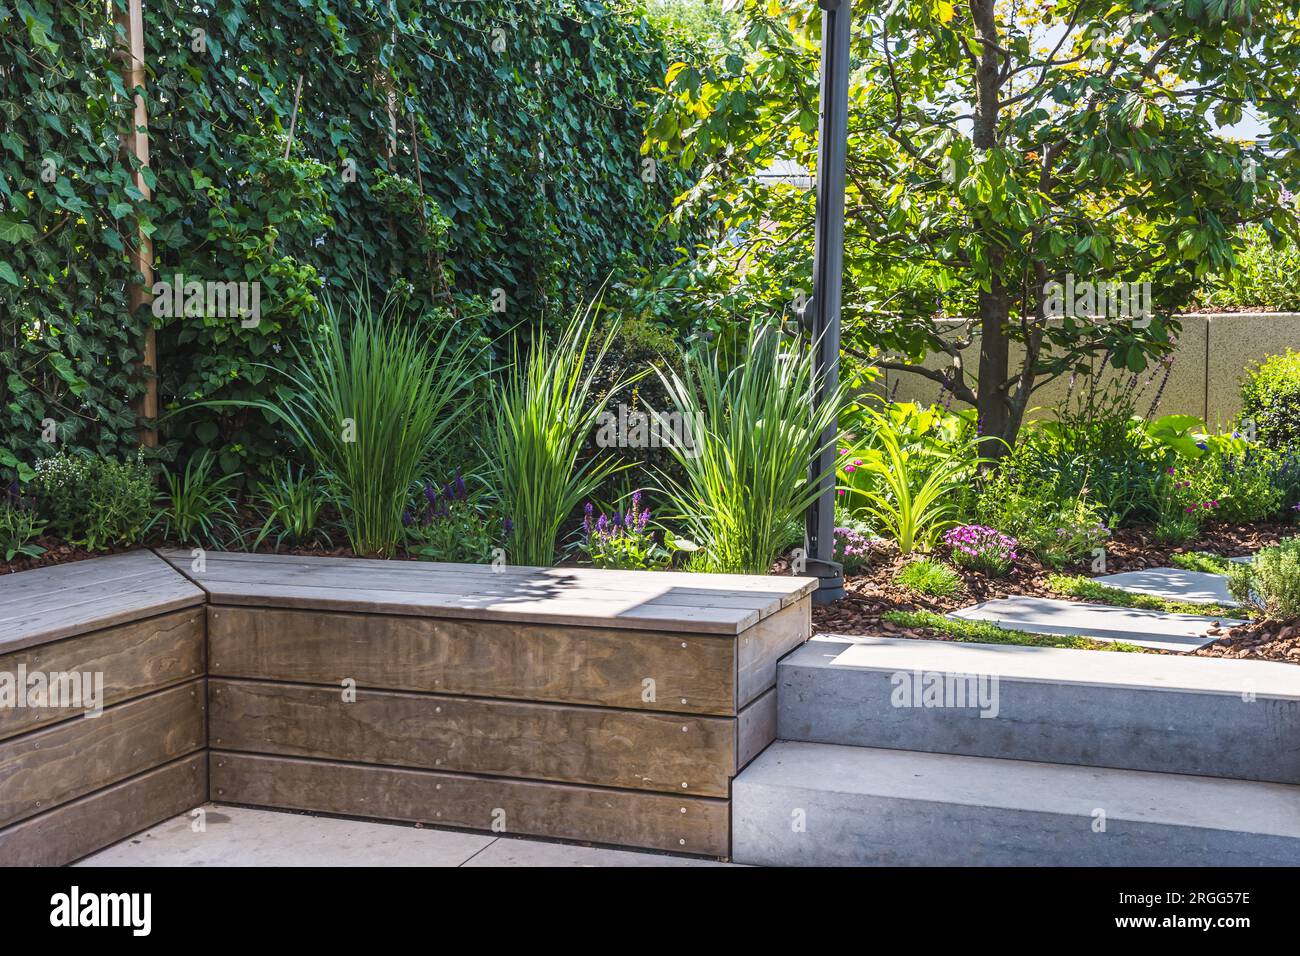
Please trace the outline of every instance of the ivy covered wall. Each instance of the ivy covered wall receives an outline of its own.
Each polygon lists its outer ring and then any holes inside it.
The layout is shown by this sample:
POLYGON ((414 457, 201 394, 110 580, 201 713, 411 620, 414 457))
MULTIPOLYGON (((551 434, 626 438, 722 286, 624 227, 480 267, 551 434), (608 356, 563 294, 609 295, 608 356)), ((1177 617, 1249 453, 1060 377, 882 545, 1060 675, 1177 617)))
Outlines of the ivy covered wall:
POLYGON ((144 1, 152 201, 143 202, 116 150, 129 106, 103 3, 65 0, 0 0, 0 443, 0 466, 12 469, 52 451, 40 423, 57 421, 59 443, 103 453, 123 452, 135 442, 138 342, 145 321, 157 325, 162 432, 168 450, 213 447, 227 470, 258 467, 286 452, 263 414, 240 410, 187 412, 193 402, 264 397, 276 386, 275 368, 312 329, 324 294, 404 292, 408 320, 427 324, 430 335, 492 335, 572 310, 618 266, 652 265, 672 257, 671 242, 654 228, 684 181, 665 164, 648 170, 642 159, 643 119, 638 103, 676 55, 631 5, 615 0, 238 0, 179 4, 144 1), (132 277, 126 252, 138 215, 154 240, 157 281, 258 283, 257 323, 226 314, 128 315, 125 291, 132 277))

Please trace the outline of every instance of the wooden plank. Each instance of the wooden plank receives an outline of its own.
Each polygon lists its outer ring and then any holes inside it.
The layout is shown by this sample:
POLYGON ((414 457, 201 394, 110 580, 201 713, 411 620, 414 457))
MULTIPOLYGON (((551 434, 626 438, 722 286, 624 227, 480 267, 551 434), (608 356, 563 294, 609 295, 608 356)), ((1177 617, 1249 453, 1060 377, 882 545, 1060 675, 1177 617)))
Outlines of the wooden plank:
POLYGON ((776 739, 777 723, 777 709, 776 688, 773 687, 762 694, 740 712, 736 723, 737 743, 736 747, 737 761, 733 776, 741 770, 776 739))
POLYGON ((630 709, 725 715, 734 715, 735 638, 607 629, 307 611, 224 606, 208 608, 209 655, 211 675, 336 685, 349 677, 362 687, 611 706, 630 709))
POLYGON ((640 848, 722 857, 729 853, 729 803, 724 800, 467 775, 213 751, 210 765, 212 798, 218 802, 359 816, 640 848))
POLYGON ((204 592, 150 551, 138 551, 0 576, 0 652, 5 654, 41 644, 204 603, 204 592))
POLYGON ((307 592, 331 589, 339 591, 332 601, 346 600, 350 591, 395 595, 419 594, 421 606, 434 611, 441 606, 478 608, 504 602, 545 601, 557 610, 572 610, 571 606, 589 602, 695 610, 737 610, 756 613, 758 620, 780 609, 781 592, 731 591, 672 586, 671 576, 660 576, 662 583, 658 588, 622 583, 617 579, 559 585, 549 581, 525 581, 473 570, 472 564, 461 575, 444 572, 419 576, 386 574, 381 581, 374 571, 346 568, 273 568, 269 575, 265 566, 250 564, 234 565, 223 563, 196 576, 213 596, 220 597, 225 591, 247 586, 269 585, 278 589, 298 589, 307 592))
POLYGON ((736 762, 735 719, 625 711, 612 709, 367 690, 358 692, 354 702, 344 702, 341 689, 292 684, 212 679, 209 684, 211 746, 227 750, 272 754, 708 796, 727 797, 736 762))
POLYGON ((0 830, 0 866, 61 866, 75 861, 139 832, 203 804, 208 793, 206 752, 197 752, 74 800, 0 830))
POLYGON ((107 709, 98 718, 77 717, 0 743, 0 827, 28 817, 206 746, 204 684, 201 678, 107 709))
MULTIPOLYGON (((205 674, 205 608, 195 607, 0 656, 0 674, 14 675, 40 673, 46 675, 77 672, 83 675, 101 674, 103 683, 101 706, 108 707, 179 682, 205 674)), ((58 708, 0 708, 0 740, 76 716, 81 713, 58 708)))
POLYGON ((808 640, 811 634, 811 597, 805 597, 799 602, 766 619, 740 635, 737 648, 737 706, 743 707, 776 683, 776 665, 780 658, 808 640))
POLYGON ((208 586, 213 603, 255 606, 337 610, 377 614, 428 615, 450 618, 582 626, 613 626, 635 629, 671 630, 683 633, 735 635, 758 620, 757 612, 734 609, 678 609, 591 599, 575 599, 562 604, 549 600, 526 601, 505 599, 467 600, 457 606, 445 600, 431 602, 424 592, 375 591, 335 586, 315 588, 266 584, 228 584, 216 582, 208 586))
MULTIPOLYGON (((816 589, 816 579, 804 577, 694 573, 678 571, 640 571, 604 570, 579 566, 543 567, 508 565, 495 569, 482 565, 416 561, 364 559, 338 557, 258 554, 243 552, 208 552, 206 573, 257 566, 264 580, 288 570, 347 569, 356 575, 365 572, 376 587, 390 586, 398 590, 414 589, 398 578, 403 576, 426 580, 448 574, 460 579, 470 576, 487 576, 494 580, 538 582, 550 587, 589 587, 598 590, 608 587, 657 590, 691 588, 730 594, 751 592, 792 603, 816 589)), ((158 554, 188 575, 193 559, 188 551, 177 549, 159 549, 158 554)))
MULTIPOLYGON (((484 566, 434 564, 419 562, 214 553, 207 555, 205 568, 193 574, 215 603, 451 617, 518 621, 541 620, 556 624, 598 626, 616 620, 619 626, 733 635, 794 602, 816 585, 811 578, 707 575, 666 572, 604 571, 586 568, 502 568, 499 574, 484 566)), ((190 558, 173 550, 159 552, 189 574, 190 558)))

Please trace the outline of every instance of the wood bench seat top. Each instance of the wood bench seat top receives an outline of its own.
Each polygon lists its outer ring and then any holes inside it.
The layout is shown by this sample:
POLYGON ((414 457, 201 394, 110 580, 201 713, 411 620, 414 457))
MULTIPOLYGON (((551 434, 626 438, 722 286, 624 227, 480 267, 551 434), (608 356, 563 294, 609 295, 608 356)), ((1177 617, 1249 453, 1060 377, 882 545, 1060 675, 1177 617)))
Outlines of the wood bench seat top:
POLYGON ((212 603, 433 617, 591 626, 734 635, 809 594, 817 586, 814 578, 602 570, 568 567, 502 567, 410 561, 208 552, 199 571, 189 551, 160 549, 159 554, 205 589, 212 603))
POLYGON ((0 576, 0 655, 203 603, 205 593, 151 551, 140 550, 0 576))

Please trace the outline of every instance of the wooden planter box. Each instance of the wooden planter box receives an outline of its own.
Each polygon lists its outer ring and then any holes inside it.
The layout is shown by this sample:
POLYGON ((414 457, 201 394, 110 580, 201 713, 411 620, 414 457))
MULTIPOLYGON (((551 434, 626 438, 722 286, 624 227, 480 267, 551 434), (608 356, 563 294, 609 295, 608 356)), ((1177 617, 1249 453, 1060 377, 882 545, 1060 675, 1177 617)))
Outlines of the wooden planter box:
POLYGON ((188 554, 166 554, 208 591, 211 794, 215 801, 390 819, 723 857, 730 855, 730 780, 775 737, 775 661, 809 637, 811 579, 518 568, 495 573, 487 567, 209 554, 204 571, 192 572, 188 554))
POLYGON ((83 708, 56 708, 26 700, 18 707, 11 697, 0 709, 0 865, 46 865, 68 863, 199 804, 207 798, 204 594, 150 552, 136 552, 0 578, 0 680, 16 691, 19 675, 102 674, 102 714, 86 718, 83 708))

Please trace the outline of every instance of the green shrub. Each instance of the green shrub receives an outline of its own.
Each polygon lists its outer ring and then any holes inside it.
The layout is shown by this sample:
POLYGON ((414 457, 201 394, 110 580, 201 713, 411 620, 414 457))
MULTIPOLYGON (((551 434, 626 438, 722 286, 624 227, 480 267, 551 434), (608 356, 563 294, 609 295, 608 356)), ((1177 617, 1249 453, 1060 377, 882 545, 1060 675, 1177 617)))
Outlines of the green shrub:
POLYGON ((1062 568, 1079 562, 1106 541, 1110 533, 1104 521, 1102 506, 1081 497, 1063 503, 1055 499, 1049 486, 1032 482, 1018 483, 1004 475, 997 475, 986 483, 977 505, 977 512, 982 523, 1014 537, 1045 564, 1055 568, 1062 568))
POLYGON ((328 542, 328 535, 320 525, 322 512, 327 502, 327 490, 323 482, 315 475, 307 475, 304 468, 286 465, 284 472, 258 484, 253 497, 254 504, 265 518, 252 544, 253 550, 274 533, 277 550, 282 544, 300 545, 328 542))
POLYGON ((1285 540, 1279 544, 1261 549, 1250 563, 1234 563, 1229 572, 1229 590, 1233 597, 1244 604, 1249 603, 1261 608, 1267 618, 1277 620, 1292 620, 1300 617, 1300 537, 1285 540))
POLYGON ((951 568, 937 561, 927 558, 919 558, 902 567, 895 579, 896 584, 919 594, 934 597, 954 597, 962 591, 961 579, 951 568))
POLYGON ((1243 524, 1274 518, 1281 512, 1283 491, 1275 480, 1279 464, 1277 455, 1241 439, 1222 436, 1208 439, 1208 451, 1187 470, 1190 496, 1189 505, 1218 520, 1232 524, 1243 524))
POLYGON ((756 322, 751 325, 741 362, 731 364, 720 348, 688 355, 683 374, 660 372, 679 420, 689 431, 686 441, 669 444, 675 461, 685 478, 678 480, 670 473, 660 473, 661 486, 677 520, 701 550, 692 557, 691 568, 716 572, 766 574, 787 542, 790 526, 819 495, 819 486, 808 479, 809 463, 822 448, 821 436, 837 419, 843 399, 839 386, 816 408, 812 402, 811 362, 802 347, 787 343, 779 328, 756 322))
POLYGON ((239 478, 236 474, 213 475, 216 458, 211 452, 205 451, 190 459, 180 473, 167 470, 164 475, 165 490, 158 498, 159 510, 154 521, 167 540, 181 543, 206 545, 219 544, 238 537, 239 531, 236 521, 236 502, 230 486, 239 478))
POLYGON ((37 557, 46 550, 33 542, 44 532, 44 525, 37 515, 31 501, 20 497, 12 492, 0 499, 0 553, 5 561, 12 561, 16 556, 37 557))
POLYGON ((404 537, 403 517, 411 492, 471 403, 461 401, 474 383, 472 338, 453 343, 445 337, 430 343, 404 322, 400 307, 391 297, 376 311, 365 292, 339 311, 331 301, 317 334, 295 353, 283 404, 250 403, 282 419, 311 457, 329 487, 354 553, 391 557, 404 537))
POLYGON ((1010 474, 1040 487, 1039 494, 1052 501, 1063 503, 1084 497, 1097 505, 1110 527, 1152 519, 1156 504, 1152 496, 1152 483, 1161 471, 1165 451, 1153 443, 1135 409, 1138 376, 1133 374, 1127 383, 1119 376, 1099 387, 1095 377, 1090 377, 1055 411, 1055 420, 1042 421, 1023 431, 1015 451, 1003 465, 1010 474))
POLYGON ((1272 356, 1255 366, 1242 384, 1241 394, 1243 404, 1239 420, 1244 423, 1252 422, 1257 440, 1268 448, 1285 454, 1300 449, 1300 353, 1288 349, 1287 354, 1272 356))
MULTIPOLYGON (((531 352, 526 358, 516 349, 511 367, 492 383, 492 414, 483 448, 488 486, 515 527, 508 548, 513 563, 531 566, 552 565, 562 524, 620 466, 609 455, 579 459, 605 408, 606 400, 595 395, 595 376, 612 343, 616 324, 596 335, 597 307, 595 303, 575 313, 558 338, 552 342, 539 329, 531 352)), ((616 394, 633 376, 615 383, 606 394, 616 394)))
POLYGON ((1300 311, 1300 248, 1290 239, 1272 240, 1262 226, 1253 225, 1241 230, 1238 236, 1238 248, 1234 250, 1235 268, 1211 280, 1202 294, 1203 304, 1224 307, 1264 307, 1273 311, 1300 311))
POLYGON ((437 488, 430 482, 425 481, 418 501, 409 509, 405 518, 407 550, 413 555, 426 560, 457 563, 486 564, 493 560, 495 549, 504 548, 511 528, 509 523, 482 505, 481 496, 472 495, 462 476, 458 472, 452 480, 437 488))
POLYGON ((941 532, 956 524, 960 490, 966 485, 982 461, 978 453, 979 441, 962 427, 948 433, 916 434, 911 427, 912 409, 907 406, 889 406, 882 412, 866 409, 860 427, 868 432, 867 442, 848 453, 841 468, 848 482, 845 507, 861 510, 879 532, 895 541, 903 555, 931 547, 941 532))
POLYGON ((59 454, 37 461, 32 487, 40 514, 48 520, 51 532, 70 544, 97 551, 115 545, 132 545, 141 541, 151 521, 155 496, 153 477, 141 454, 125 461, 59 454))

